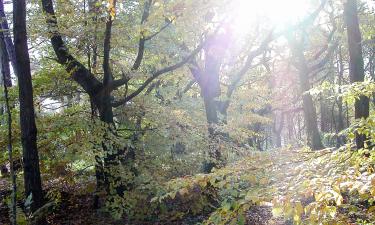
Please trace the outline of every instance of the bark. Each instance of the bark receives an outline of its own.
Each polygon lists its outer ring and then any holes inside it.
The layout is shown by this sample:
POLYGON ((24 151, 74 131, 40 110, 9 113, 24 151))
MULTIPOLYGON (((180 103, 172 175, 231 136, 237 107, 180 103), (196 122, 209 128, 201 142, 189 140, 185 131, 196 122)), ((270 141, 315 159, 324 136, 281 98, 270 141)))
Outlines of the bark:
MULTIPOLYGON (((347 0, 344 4, 344 17, 347 29, 347 33, 349 53, 349 69, 350 81, 351 83, 360 82, 364 82, 364 64, 362 52, 362 41, 358 18, 357 5, 357 0, 347 0)), ((358 100, 355 101, 355 119, 368 118, 369 114, 369 98, 365 96, 360 96, 358 100)), ((363 148, 366 140, 366 136, 358 134, 356 136, 356 144, 358 149, 363 148)))
POLYGON ((23 153, 24 173, 24 179, 25 193, 26 197, 32 194, 32 202, 30 208, 31 212, 34 212, 43 205, 43 196, 39 164, 39 159, 37 147, 37 130, 35 122, 32 82, 31 77, 30 62, 27 43, 26 22, 26 4, 25 0, 15 0, 13 6, 14 36, 16 63, 16 69, 18 76, 20 111, 21 136, 23 153))

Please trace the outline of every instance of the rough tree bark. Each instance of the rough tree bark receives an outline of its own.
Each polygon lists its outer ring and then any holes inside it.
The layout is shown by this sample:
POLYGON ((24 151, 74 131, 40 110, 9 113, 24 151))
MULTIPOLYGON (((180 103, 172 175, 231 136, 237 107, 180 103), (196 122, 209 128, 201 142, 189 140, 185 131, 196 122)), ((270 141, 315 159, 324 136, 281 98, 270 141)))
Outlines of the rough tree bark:
MULTIPOLYGON (((349 69, 350 81, 351 83, 360 82, 364 82, 364 64, 362 52, 362 41, 358 18, 357 5, 357 0, 347 0, 344 4, 344 17, 347 29, 347 33, 349 53, 349 69)), ((365 96, 360 96, 358 100, 355 101, 355 119, 367 118, 369 115, 369 98, 365 96)), ((366 140, 366 136, 357 134, 356 137, 356 144, 358 149, 363 148, 366 140)))
POLYGON ((18 77, 20 112, 21 136, 23 153, 24 179, 25 193, 26 197, 32 194, 32 202, 30 208, 32 213, 43 205, 43 196, 39 164, 39 159, 37 147, 37 130, 35 122, 32 81, 31 78, 30 62, 27 43, 26 22, 26 4, 25 0, 15 0, 13 4, 13 13, 14 35, 16 65, 16 69, 18 77))

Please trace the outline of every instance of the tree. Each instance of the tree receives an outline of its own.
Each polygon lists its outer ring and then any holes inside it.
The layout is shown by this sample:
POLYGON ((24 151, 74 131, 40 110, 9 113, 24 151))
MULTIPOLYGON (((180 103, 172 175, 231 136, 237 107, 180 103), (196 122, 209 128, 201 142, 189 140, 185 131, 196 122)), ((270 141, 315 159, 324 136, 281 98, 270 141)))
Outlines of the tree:
POLYGON ((43 195, 40 171, 39 166, 39 159, 37 147, 37 130, 35 122, 33 94, 30 65, 27 41, 26 22, 26 4, 25 0, 15 0, 13 4, 14 44, 15 42, 16 73, 17 73, 19 90, 20 112, 21 133, 24 174, 24 179, 25 193, 26 197, 32 196, 32 202, 30 206, 31 212, 34 212, 43 205, 43 195))
MULTIPOLYGON (((177 69, 184 65, 196 54, 203 48, 203 42, 192 51, 178 62, 158 70, 153 71, 143 83, 132 93, 128 93, 128 85, 134 73, 139 69, 144 58, 145 47, 145 43, 149 41, 155 37, 171 23, 171 21, 154 33, 146 36, 142 32, 139 39, 137 55, 132 67, 131 71, 122 71, 122 77, 117 80, 110 65, 112 28, 115 19, 116 11, 116 1, 111 1, 107 9, 104 39, 103 42, 103 60, 102 64, 103 70, 103 81, 100 80, 74 56, 68 50, 68 48, 62 36, 59 32, 58 22, 56 17, 52 0, 42 0, 43 11, 46 15, 46 20, 49 31, 51 44, 57 57, 57 62, 62 65, 71 76, 83 89, 85 93, 89 96, 91 101, 99 113, 100 120, 106 124, 108 128, 107 133, 102 144, 104 155, 103 163, 100 158, 97 163, 102 165, 98 167, 105 171, 97 171, 97 184, 103 184, 103 187, 97 187, 101 189, 105 188, 107 193, 111 193, 110 182, 121 179, 121 175, 115 175, 110 172, 111 167, 119 166, 120 162, 128 164, 130 173, 133 173, 129 177, 136 176, 135 170, 131 168, 134 157, 134 150, 130 145, 126 150, 118 149, 110 144, 109 134, 116 134, 116 128, 114 124, 114 120, 113 109, 124 105, 143 92, 146 87, 162 75, 177 69), (114 100, 112 95, 114 91, 125 86, 125 96, 120 99, 114 100)), ((141 21, 141 25, 146 22, 149 16, 151 5, 151 0, 146 0, 143 6, 143 11, 141 21)), ((131 181, 129 180, 116 187, 116 191, 121 197, 126 190, 131 188, 131 181)))
POLYGON ((221 129, 222 125, 227 123, 228 109, 233 95, 242 79, 254 65, 254 59, 265 52, 270 42, 274 40, 273 32, 271 31, 261 42, 255 49, 246 53, 246 60, 244 60, 242 67, 234 73, 234 76, 230 80, 225 93, 225 99, 221 100, 217 99, 222 95, 221 85, 220 82, 222 73, 221 68, 223 65, 224 57, 231 42, 233 42, 233 35, 230 26, 224 28, 224 31, 211 38, 204 50, 204 56, 201 62, 197 62, 197 59, 192 60, 189 68, 194 80, 198 83, 204 103, 208 128, 210 146, 208 162, 204 163, 203 168, 204 172, 210 172, 213 167, 220 167, 225 165, 219 143, 221 138, 229 137, 221 129))
MULTIPOLYGON (((349 53, 349 67, 350 83, 363 82, 365 77, 364 70, 364 64, 362 52, 362 41, 358 18, 357 5, 357 0, 347 0, 344 4, 344 18, 346 25, 347 29, 347 33, 349 53)), ((358 100, 355 101, 355 119, 363 119, 368 118, 369 114, 369 98, 365 96, 360 96, 358 100)), ((364 147, 366 139, 366 136, 357 134, 356 137, 356 143, 358 150, 364 147)))
MULTIPOLYGON (((337 83, 339 86, 343 85, 344 65, 344 63, 342 53, 342 46, 340 45, 337 52, 337 69, 338 79, 337 83)), ((337 132, 340 132, 345 129, 344 119, 343 108, 343 101, 341 95, 337 100, 338 109, 337 124, 337 132)), ((338 135, 337 140, 337 145, 339 146, 344 144, 345 142, 345 137, 338 135)), ((339 94, 341 94, 341 90, 339 88, 339 94)))

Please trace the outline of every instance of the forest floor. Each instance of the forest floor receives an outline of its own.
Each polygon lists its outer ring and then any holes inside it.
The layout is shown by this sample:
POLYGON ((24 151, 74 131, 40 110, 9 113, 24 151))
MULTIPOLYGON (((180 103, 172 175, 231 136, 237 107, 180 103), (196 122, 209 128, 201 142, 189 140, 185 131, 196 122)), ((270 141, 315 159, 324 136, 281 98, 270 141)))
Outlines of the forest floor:
MULTIPOLYGON (((124 221, 115 221, 109 216, 97 212, 97 210, 92 207, 94 199, 92 195, 76 195, 73 193, 61 192, 61 204, 49 214, 48 219, 49 224, 54 225, 90 225, 94 224, 101 225, 125 225, 124 221)), ((292 225, 293 223, 288 223, 281 219, 273 219, 272 212, 271 213, 272 207, 260 206, 259 207, 255 207, 249 210, 246 215, 247 224, 252 225, 292 225)), ((8 205, 4 204, 4 199, 9 196, 11 192, 8 183, 4 179, 0 178, 0 202, 0 225, 10 225, 8 205)), ((206 216, 197 216, 199 217, 185 218, 182 220, 170 222, 151 222, 147 223, 143 222, 133 222, 134 225, 193 225, 206 219, 206 216)), ((22 207, 22 201, 17 204, 22 207)))
MULTIPOLYGON (((83 190, 73 190, 79 186, 71 186, 69 191, 61 191, 60 204, 48 214, 48 222, 52 225, 90 225, 94 224, 101 225, 125 225, 124 221, 114 221, 111 217, 99 212, 93 208, 94 199, 92 194, 74 194, 77 193, 81 193, 83 190)), ((246 217, 247 224, 254 225, 266 225, 270 224, 277 225, 289 225, 294 223, 287 223, 281 219, 274 219, 271 212, 272 208, 268 206, 256 206, 248 210, 246 217)), ((11 192, 11 187, 8 178, 0 178, 0 225, 10 225, 8 204, 6 203, 9 199, 11 192)), ((188 217, 181 220, 170 222, 133 222, 130 224, 139 225, 192 225, 207 219, 207 215, 202 215, 200 216, 188 217)), ((18 204, 18 209, 22 210, 23 206, 23 202, 19 201, 18 204)), ((51 188, 62 188, 60 187, 48 187, 51 188)))
MULTIPOLYGON (((204 184, 201 188, 211 185, 218 189, 222 189, 222 193, 232 193, 236 188, 235 195, 243 205, 249 204, 252 206, 244 210, 245 224, 254 225, 291 225, 298 211, 297 203, 303 207, 298 220, 308 219, 308 214, 304 215, 311 203, 323 209, 322 214, 326 219, 332 216, 332 221, 339 219, 346 222, 337 224, 355 224, 359 218, 369 222, 374 214, 369 209, 375 210, 374 202, 366 201, 357 195, 350 196, 342 188, 351 188, 350 194, 355 190, 366 198, 372 197, 361 193, 373 193, 375 181, 375 176, 373 170, 369 172, 364 170, 366 164, 361 162, 362 167, 355 167, 356 159, 351 152, 342 154, 335 151, 327 150, 314 153, 290 150, 285 151, 264 153, 256 153, 251 157, 210 174, 205 175, 189 176, 172 180, 171 183, 179 184, 175 187, 169 187, 170 193, 180 193, 181 189, 196 188, 196 184, 204 184), (292 216, 287 219, 279 213, 275 218, 275 208, 292 211, 292 216), (348 212, 346 206, 356 207, 355 212, 348 212), (241 190, 237 187, 245 183, 250 184, 241 190), (329 205, 319 205, 325 202, 329 202, 329 205), (332 211, 335 204, 338 206, 332 211), (238 194, 240 192, 245 195, 238 194)), ((59 189, 60 200, 58 206, 48 213, 48 220, 50 224, 63 225, 116 224, 127 224, 123 221, 114 221, 111 217, 99 212, 93 208, 93 195, 85 193, 87 184, 66 185, 57 182, 48 184, 44 189, 59 189)), ((211 215, 186 216, 182 219, 171 222, 131 222, 135 225, 146 225, 150 224, 161 225, 185 225, 196 224, 203 221, 213 219, 213 215, 228 216, 236 216, 233 204, 226 210, 225 199, 217 209, 211 215)), ((0 225, 9 223, 9 215, 6 200, 11 193, 8 178, 0 178, 0 225)), ((224 198, 230 199, 230 194, 225 194, 224 198)), ((17 204, 22 208, 23 202, 17 204)), ((189 194, 195 192, 188 190, 189 194)))

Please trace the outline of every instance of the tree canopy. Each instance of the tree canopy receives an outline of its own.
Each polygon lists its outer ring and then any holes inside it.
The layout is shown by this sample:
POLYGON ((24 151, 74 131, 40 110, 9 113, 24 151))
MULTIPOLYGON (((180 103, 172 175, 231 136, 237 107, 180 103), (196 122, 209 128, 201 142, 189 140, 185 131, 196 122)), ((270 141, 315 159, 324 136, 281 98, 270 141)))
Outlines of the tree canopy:
POLYGON ((1 73, 0 122, 0 224, 326 224, 375 224, 375 112, 375 4, 369 0, 149 0, 78 0, 0 1, 0 69, 1 73))

